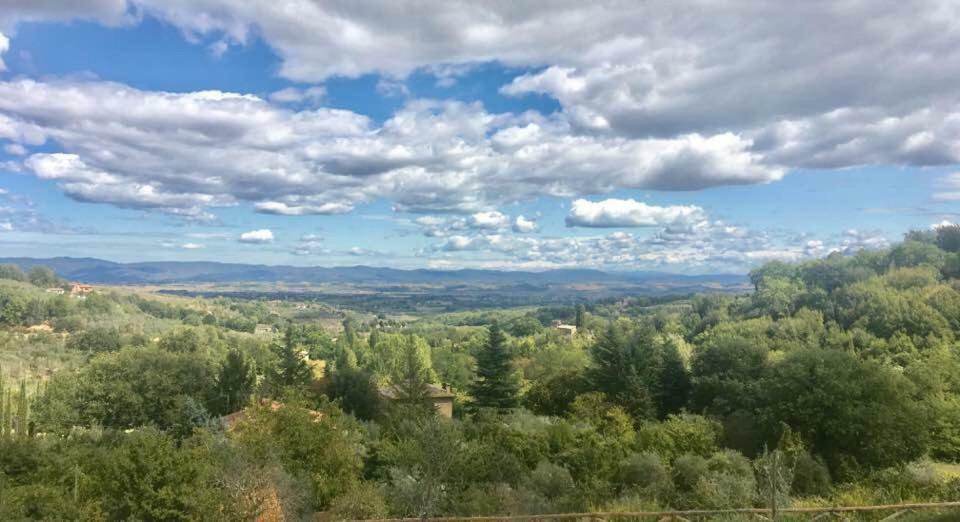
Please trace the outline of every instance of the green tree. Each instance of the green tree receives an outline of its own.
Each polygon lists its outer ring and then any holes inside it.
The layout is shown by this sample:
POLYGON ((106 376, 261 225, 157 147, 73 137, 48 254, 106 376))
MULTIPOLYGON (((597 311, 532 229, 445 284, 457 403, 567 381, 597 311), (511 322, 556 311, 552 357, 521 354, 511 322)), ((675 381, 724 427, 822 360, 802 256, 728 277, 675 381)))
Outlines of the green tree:
POLYGON ((312 379, 312 371, 303 356, 300 348, 294 341, 294 336, 288 331, 282 343, 275 343, 270 347, 275 359, 275 363, 268 375, 269 383, 276 389, 292 386, 303 386, 310 383, 312 379))
POLYGON ((899 372, 872 361, 860 361, 850 352, 816 349, 796 352, 777 365, 773 366, 760 385, 763 390, 762 418, 768 431, 777 431, 783 422, 797 432, 815 453, 822 455, 835 473, 848 478, 863 469, 875 469, 912 461, 925 453, 929 443, 931 427, 930 419, 914 385, 899 372))
POLYGON ((94 327, 74 334, 70 336, 66 344, 68 349, 92 353, 113 352, 119 351, 122 347, 122 344, 119 332, 115 328, 94 327))
POLYGON ((35 266, 27 273, 27 278, 32 285, 43 288, 58 286, 63 284, 63 281, 49 268, 42 266, 35 266))
POLYGON ((519 384, 515 378, 511 354, 506 345, 506 338, 495 321, 488 327, 488 339, 477 355, 477 377, 471 388, 472 408, 488 408, 504 411, 514 408, 518 405, 519 384))
POLYGON ((392 378, 393 387, 397 399, 409 403, 423 403, 429 396, 428 385, 432 382, 428 363, 424 361, 423 353, 419 349, 414 336, 409 336, 403 350, 400 366, 396 370, 392 378))
POLYGON ((575 311, 575 325, 578 330, 582 330, 585 326, 585 320, 586 310, 584 304, 577 304, 575 311))
POLYGON ((238 411, 247 403, 255 385, 255 376, 252 366, 242 352, 233 348, 227 354, 221 365, 217 376, 215 392, 217 399, 218 413, 225 414, 238 411))
POLYGON ((34 404, 35 418, 39 427, 44 431, 60 432, 69 430, 73 427, 98 425, 106 428, 125 429, 151 425, 164 429, 183 423, 184 414, 194 417, 195 413, 185 409, 188 396, 194 405, 208 406, 213 398, 214 369, 206 359, 194 354, 180 354, 154 348, 126 348, 122 351, 97 355, 77 372, 62 372, 54 375, 34 404))

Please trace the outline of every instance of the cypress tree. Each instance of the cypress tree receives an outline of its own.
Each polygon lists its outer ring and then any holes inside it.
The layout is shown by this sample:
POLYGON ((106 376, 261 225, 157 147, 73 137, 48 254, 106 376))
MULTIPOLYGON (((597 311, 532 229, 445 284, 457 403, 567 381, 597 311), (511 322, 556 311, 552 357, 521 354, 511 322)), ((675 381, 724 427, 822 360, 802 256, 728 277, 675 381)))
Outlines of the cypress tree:
POLYGON ((657 394, 658 404, 658 415, 662 418, 677 413, 687 406, 691 387, 690 376, 677 347, 671 343, 663 347, 663 364, 659 378, 659 389, 657 394))
POLYGON ((273 350, 278 359, 278 363, 272 375, 272 381, 275 386, 300 386, 308 384, 311 380, 312 373, 294 341, 292 331, 288 330, 283 344, 274 343, 273 350))
POLYGON ((28 436, 29 403, 27 398, 26 387, 26 379, 21 379, 20 390, 17 402, 16 429, 17 437, 24 438, 28 436))
POLYGON ((368 338, 368 345, 371 350, 375 350, 376 346, 379 341, 379 327, 374 326, 371 331, 368 338))
POLYGON ((225 414, 237 411, 244 406, 253 390, 255 382, 255 376, 251 365, 240 351, 234 349, 229 351, 225 359, 221 365, 217 379, 217 391, 220 413, 225 414))
POLYGON ((507 349, 505 337, 496 322, 492 322, 488 330, 488 338, 487 342, 477 355, 477 376, 471 388, 471 393, 473 397, 472 405, 473 409, 486 408, 494 408, 501 412, 517 407, 519 386, 513 374, 512 356, 507 349))
POLYGON ((392 379, 398 399, 409 402, 424 402, 428 397, 428 391, 427 387, 430 382, 430 372, 419 352, 414 336, 409 336, 406 341, 399 369, 392 379))
POLYGON ((0 439, 5 438, 8 434, 9 430, 6 421, 7 417, 6 394, 6 386, 2 369, 0 366, 0 439))

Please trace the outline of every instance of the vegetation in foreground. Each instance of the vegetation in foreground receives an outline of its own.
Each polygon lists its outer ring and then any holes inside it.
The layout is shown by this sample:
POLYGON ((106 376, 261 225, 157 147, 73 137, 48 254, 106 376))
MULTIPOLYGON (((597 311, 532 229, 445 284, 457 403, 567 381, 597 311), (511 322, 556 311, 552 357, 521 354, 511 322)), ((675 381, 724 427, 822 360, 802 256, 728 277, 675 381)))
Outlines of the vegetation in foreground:
POLYGON ((934 232, 913 233, 891 251, 838 255, 796 265, 771 262, 750 274, 756 291, 743 296, 707 295, 662 302, 634 299, 556 307, 450 314, 406 322, 349 311, 335 331, 280 305, 259 301, 175 299, 106 291, 78 299, 44 291, 65 284, 49 271, 0 268, 0 519, 115 520, 242 520, 281 510, 290 519, 324 510, 343 518, 766 506, 774 498, 779 506, 853 505, 960 499, 960 261, 960 228, 943 227, 934 232), (452 385, 456 394, 454 419, 440 418, 427 401, 428 383, 452 385), (577 324, 577 333, 569 337, 549 326, 554 319, 577 324), (397 400, 383 400, 378 390, 390 385, 397 400), (254 334, 257 324, 272 326, 276 334, 254 334))

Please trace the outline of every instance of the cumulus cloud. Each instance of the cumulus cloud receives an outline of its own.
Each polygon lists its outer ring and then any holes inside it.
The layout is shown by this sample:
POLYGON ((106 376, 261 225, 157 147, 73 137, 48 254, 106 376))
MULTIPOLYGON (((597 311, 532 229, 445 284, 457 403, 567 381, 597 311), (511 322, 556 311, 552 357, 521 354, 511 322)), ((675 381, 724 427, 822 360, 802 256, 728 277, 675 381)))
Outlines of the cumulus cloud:
POLYGON ((190 242, 186 242, 188 243, 181 243, 180 248, 188 250, 200 249, 204 246, 201 244, 190 242))
POLYGON ((421 69, 447 85, 474 64, 492 61, 535 69, 502 88, 513 97, 537 92, 558 99, 574 130, 628 137, 710 136, 732 131, 758 152, 770 152, 780 166, 847 166, 871 162, 922 165, 957 162, 957 96, 953 85, 960 69, 960 46, 944 44, 960 40, 960 5, 943 0, 814 3, 800 2, 780 7, 761 0, 734 2, 696 2, 697 20, 689 20, 690 5, 667 3, 626 5, 614 0, 552 4, 549 11, 533 0, 504 3, 419 2, 397 1, 372 9, 364 2, 330 4, 306 0, 290 0, 284 9, 274 9, 270 0, 85 0, 73 3, 23 2, 0 8, 0 28, 10 31, 17 21, 92 18, 111 25, 134 22, 144 12, 179 27, 191 39, 216 38, 218 42, 245 43, 256 34, 282 58, 281 75, 299 82, 318 82, 330 77, 379 73, 390 82, 421 69))
MULTIPOLYGON (((45 82, 22 79, 0 83, 0 138, 21 145, 57 144, 63 151, 29 154, 24 165, 40 178, 55 180, 67 195, 77 200, 165 212, 197 219, 210 219, 209 209, 250 201, 258 212, 286 215, 349 213, 357 204, 380 198, 392 200, 397 211, 487 213, 497 204, 543 196, 567 197, 601 193, 616 189, 645 188, 688 190, 720 185, 765 182, 781 178, 784 170, 763 164, 763 156, 749 151, 751 143, 729 133, 712 136, 689 135, 668 139, 630 139, 574 135, 562 115, 490 114, 478 103, 411 101, 379 127, 366 117, 349 111, 323 108, 295 111, 275 106, 256 96, 216 91, 177 93, 142 91, 116 83, 63 81, 45 82)), ((481 218, 470 218, 475 226, 494 226, 481 218)))
POLYGON ((509 226, 509 217, 500 212, 496 211, 473 213, 468 220, 468 224, 471 228, 499 230, 509 226))
POLYGON ((580 199, 574 201, 566 220, 567 227, 596 227, 600 228, 623 227, 642 227, 691 224, 705 220, 705 212, 698 206, 654 206, 631 199, 618 199, 612 198, 596 202, 580 199))
POLYGON ((514 220, 512 226, 512 230, 517 233, 529 233, 536 232, 539 228, 537 223, 535 220, 526 218, 522 215, 518 215, 514 220))
POLYGON ((5 221, 1 222, 0 223, 0 232, 9 232, 14 230, 14 227, 12 223, 5 221))
POLYGON ((239 237, 239 241, 245 243, 258 244, 271 242, 275 237, 270 229, 259 229, 257 230, 249 231, 241 234, 239 237))
MULTIPOLYGON (((113 25, 132 22, 146 13, 179 27, 191 39, 243 44, 256 34, 282 58, 281 75, 299 82, 318 82, 330 77, 377 73, 395 85, 412 71, 423 70, 447 84, 475 64, 493 61, 533 69, 502 88, 505 95, 545 94, 559 101, 572 133, 650 139, 733 134, 746 152, 762 156, 769 167, 836 167, 880 163, 926 165, 957 162, 960 113, 954 82, 960 70, 960 46, 944 44, 960 40, 960 5, 947 1, 796 3, 777 7, 761 0, 737 2, 696 2, 697 20, 688 18, 691 6, 672 3, 564 2, 545 10, 539 2, 479 3, 397 1, 371 9, 363 2, 329 4, 307 0, 291 0, 280 10, 267 0, 203 0, 194 2, 157 0, 88 0, 72 3, 18 3, 0 9, 0 28, 11 30, 16 21, 91 18, 113 25)), ((700 163, 681 152, 672 158, 674 169, 696 170, 700 163)), ((768 181, 777 177, 747 175, 741 180, 768 181)), ((682 188, 684 183, 663 183, 682 188)))

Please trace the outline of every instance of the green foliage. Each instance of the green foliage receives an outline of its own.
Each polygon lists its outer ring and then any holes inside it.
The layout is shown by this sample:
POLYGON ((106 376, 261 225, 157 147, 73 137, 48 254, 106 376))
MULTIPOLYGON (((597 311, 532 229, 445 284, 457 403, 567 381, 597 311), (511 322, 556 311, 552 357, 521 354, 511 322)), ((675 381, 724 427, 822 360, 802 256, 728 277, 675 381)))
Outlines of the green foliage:
POLYGON ((471 388, 472 402, 473 408, 488 408, 504 411, 514 408, 518 405, 519 386, 515 378, 511 355, 506 346, 506 339, 495 321, 488 329, 488 341, 477 355, 477 377, 471 388))
POLYGON ((722 429, 718 422, 699 415, 687 414, 672 415, 663 421, 646 423, 637 430, 637 447, 644 451, 655 453, 668 461, 672 461, 684 455, 695 455, 706 457, 717 451, 722 429))
POLYGON ((316 509, 323 509, 329 506, 334 499, 357 487, 362 467, 363 449, 360 432, 356 422, 331 405, 322 403, 316 411, 291 404, 274 408, 257 406, 247 410, 247 415, 234 428, 237 443, 256 462, 263 466, 278 462, 295 477, 310 485, 311 505, 316 509))
POLYGON ((589 384, 582 372, 567 372, 548 379, 535 381, 523 396, 522 405, 535 413, 542 415, 562 416, 567 414, 577 396, 587 391, 589 384))
POLYGON ((362 420, 371 420, 378 416, 381 408, 381 403, 379 392, 371 374, 365 370, 357 368, 338 368, 329 374, 327 381, 327 394, 339 403, 344 410, 362 420))
POLYGON ((691 403, 695 411, 704 411, 714 414, 727 415, 739 409, 750 409, 758 395, 758 385, 767 365, 767 351, 764 347, 749 339, 737 337, 717 337, 711 339, 697 349, 692 360, 692 380, 691 403))
POLYGON ((847 477, 864 469, 875 469, 913 460, 922 455, 927 446, 930 430, 929 414, 918 400, 916 387, 899 372, 871 361, 860 361, 851 353, 828 350, 810 350, 795 353, 771 368, 762 383, 764 403, 762 407, 765 423, 770 427, 784 422, 798 432, 813 451, 824 457, 834 473, 847 477))
POLYGON ((296 342, 296 336, 289 330, 282 343, 277 341, 271 347, 275 362, 267 376, 269 385, 275 390, 280 390, 285 387, 304 387, 312 381, 312 373, 302 353, 302 348, 296 342))
POLYGON ((37 423, 43 431, 65 432, 75 426, 101 426, 109 428, 124 429, 150 425, 163 429, 177 425, 186 413, 187 398, 191 398, 195 404, 206 405, 211 401, 214 371, 209 362, 192 354, 180 354, 152 348, 144 349, 127 348, 118 352, 99 355, 77 373, 59 373, 52 378, 35 404, 37 423))
POLYGON ((68 349, 94 353, 119 351, 122 347, 122 341, 119 332, 115 329, 103 327, 93 327, 70 336, 66 344, 68 349))
POLYGON ((215 411, 221 415, 238 411, 248 403, 256 381, 256 376, 250 363, 240 350, 233 349, 229 351, 221 364, 216 378, 215 393, 215 411))

